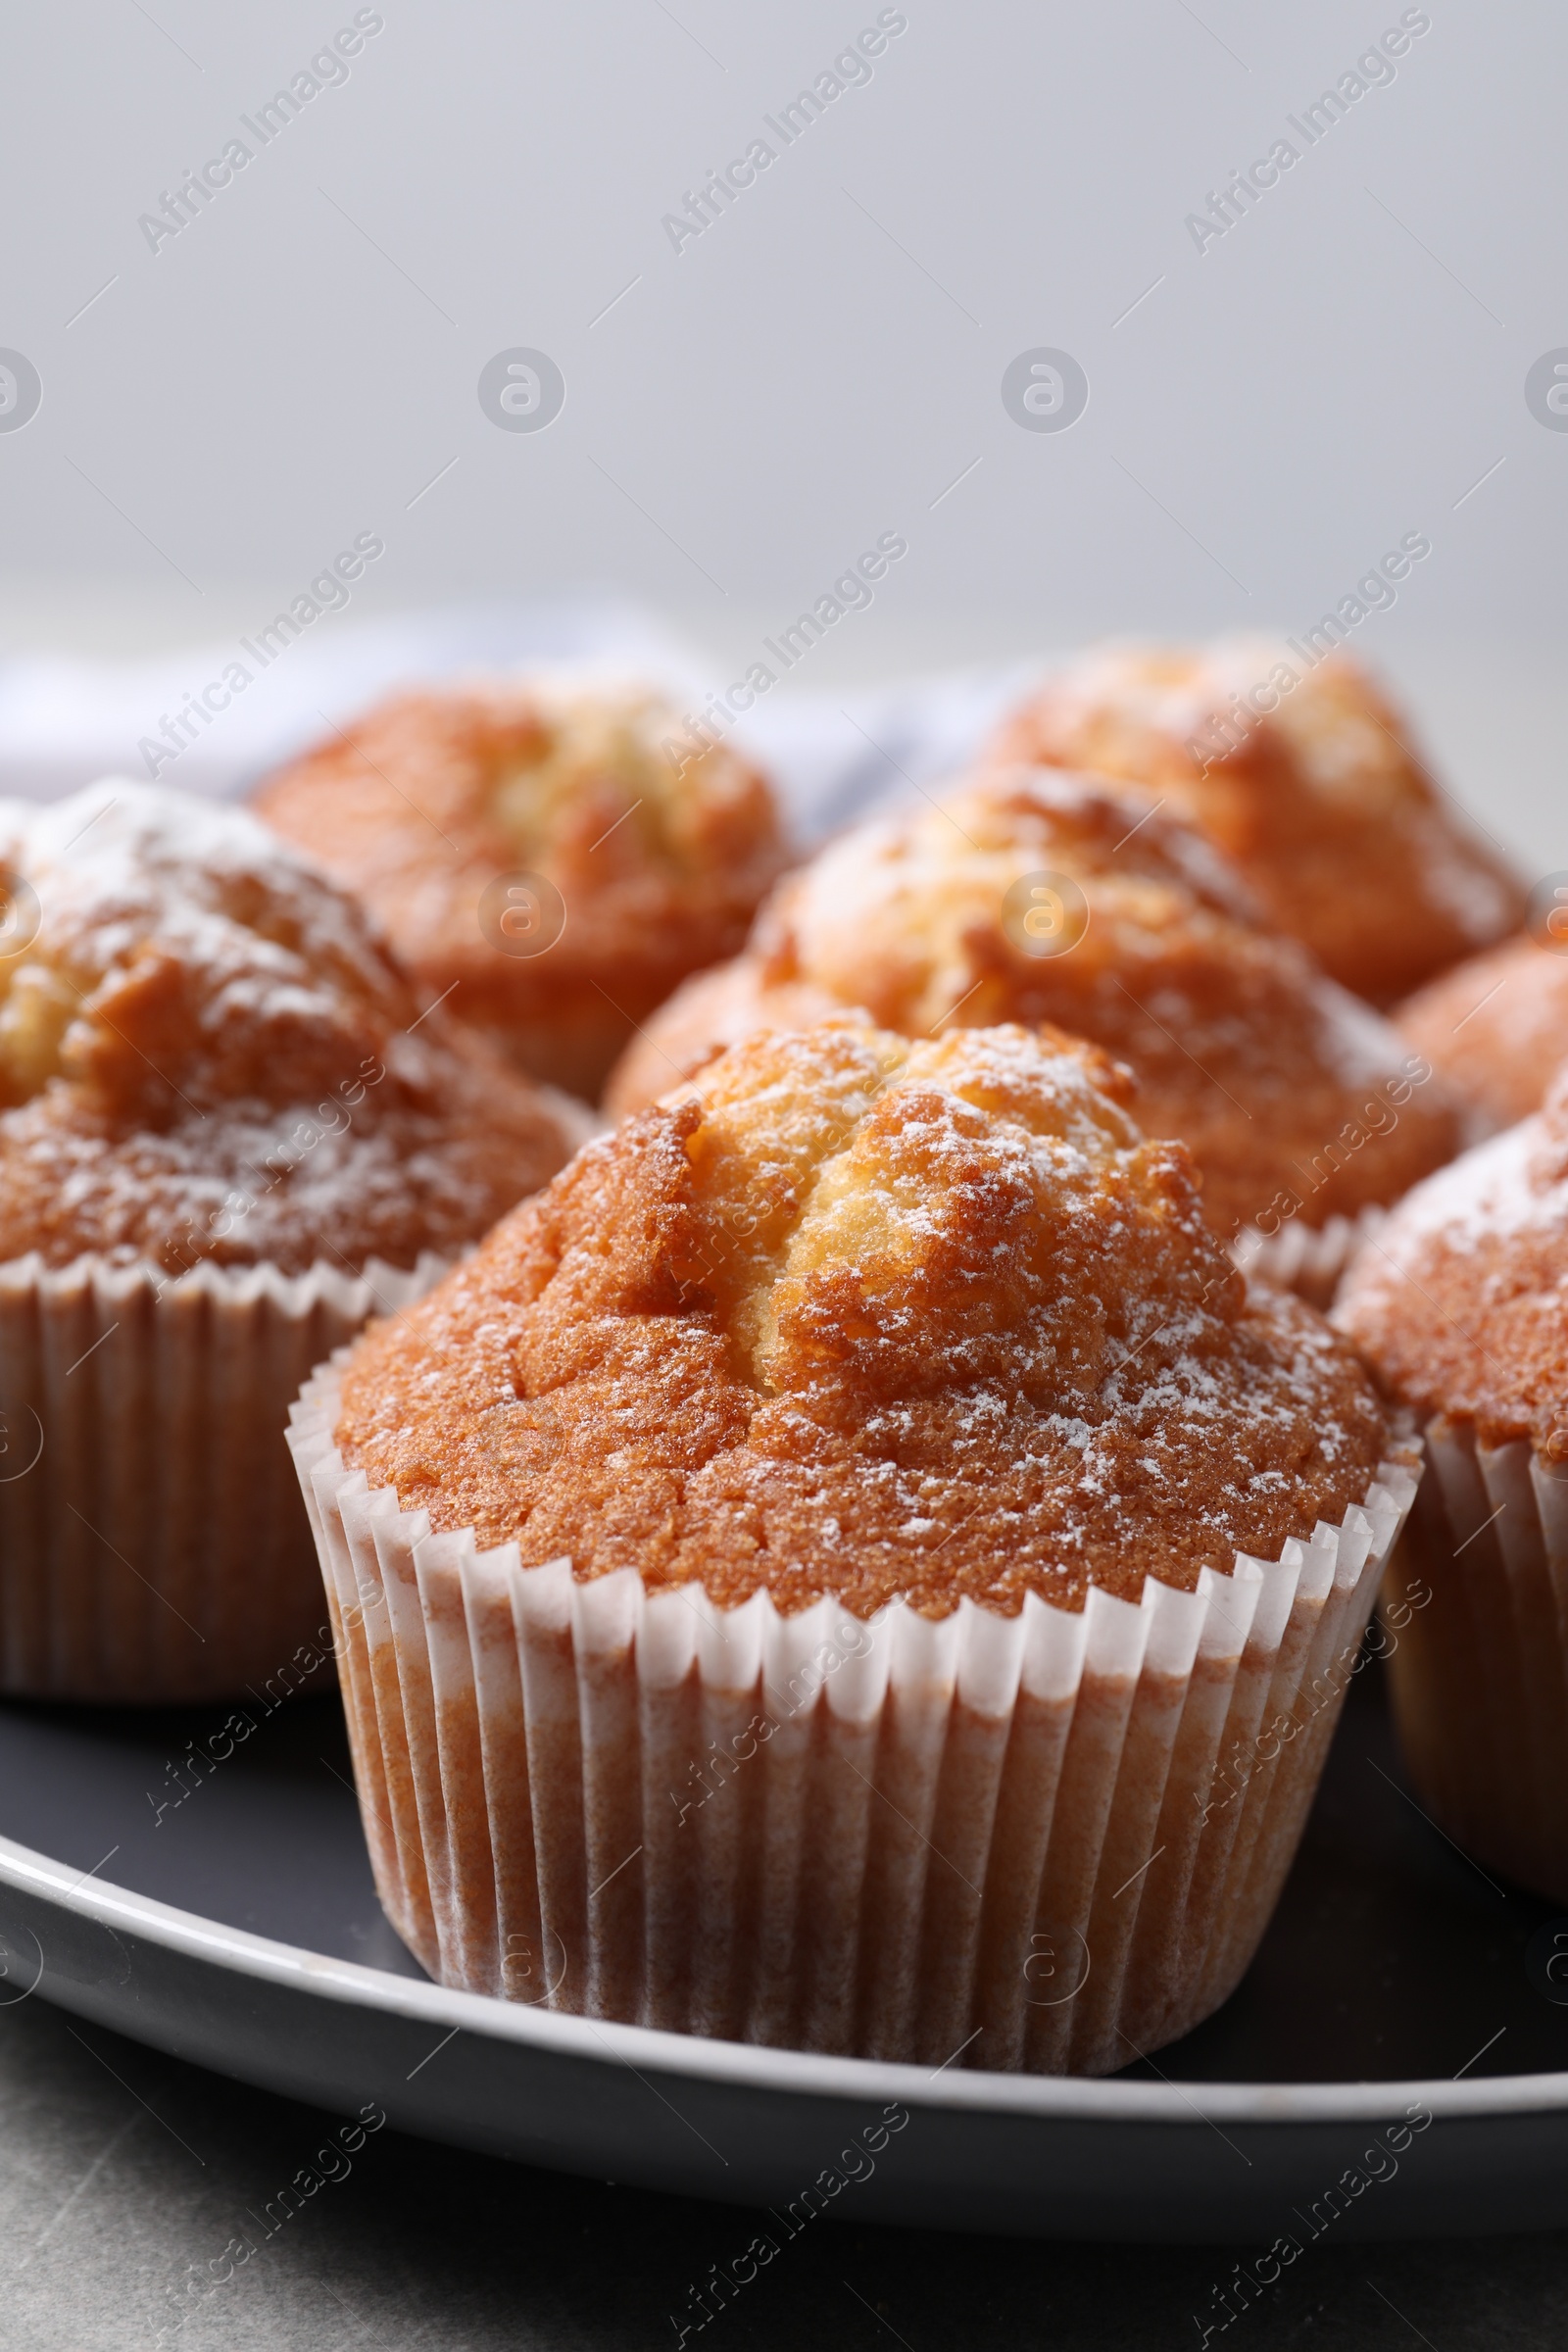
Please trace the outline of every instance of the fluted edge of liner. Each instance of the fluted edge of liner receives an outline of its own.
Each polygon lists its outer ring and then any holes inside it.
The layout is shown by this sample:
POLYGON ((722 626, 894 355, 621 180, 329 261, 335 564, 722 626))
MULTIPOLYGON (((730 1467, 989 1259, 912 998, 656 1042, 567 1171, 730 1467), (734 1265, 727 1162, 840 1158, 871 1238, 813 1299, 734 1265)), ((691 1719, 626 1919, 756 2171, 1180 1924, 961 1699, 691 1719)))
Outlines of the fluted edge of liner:
POLYGON ((12 1695, 123 1703, 172 1703, 242 1696, 247 1684, 286 1687, 300 1676, 300 1651, 319 1656, 323 1615, 314 1544, 282 1439, 289 1407, 312 1364, 352 1337, 371 1314, 404 1308, 446 1270, 432 1253, 406 1271, 372 1260, 359 1273, 322 1262, 296 1276, 269 1263, 230 1268, 205 1263, 172 1280, 148 1262, 121 1265, 91 1253, 55 1268, 36 1252, 0 1263, 0 1690, 12 1695))
POLYGON ((1568 1902, 1568 1466, 1524 1438, 1489 1447, 1468 1420, 1438 1414, 1425 1427, 1430 1467, 1383 1620, 1396 1725, 1405 1763, 1420 1801, 1452 1838, 1483 1865, 1561 1902, 1568 1902))
POLYGON ((326 1581, 365 1830, 384 1909, 411 1950, 440 1983, 608 2019, 849 2055, 1054 2072, 1106 2073, 1188 2031, 1227 1997, 1252 1957, 1295 1852, 1381 1577, 1417 1494, 1420 1446, 1398 1443, 1343 1520, 1183 1592, 1147 1575, 1137 1604, 1093 1588, 1081 1613, 1028 1595, 1014 1618, 964 1600, 939 1621, 898 1603, 861 1622, 831 1598, 785 1618, 764 1592, 724 1611, 697 1585, 650 1593, 633 1568, 579 1583, 564 1557, 525 1568, 516 1542, 481 1551, 472 1530, 441 1534, 336 1453, 341 1354, 313 1375, 292 1411, 289 1438, 326 1581))
POLYGON ((1254 1226, 1245 1227, 1232 1241, 1229 1251, 1246 1276, 1294 1292, 1321 1309, 1327 1309, 1353 1255, 1377 1235, 1390 1213, 1384 1206, 1367 1205, 1350 1218, 1338 1213, 1316 1228, 1295 1219, 1283 1223, 1275 1234, 1267 1237, 1254 1226))

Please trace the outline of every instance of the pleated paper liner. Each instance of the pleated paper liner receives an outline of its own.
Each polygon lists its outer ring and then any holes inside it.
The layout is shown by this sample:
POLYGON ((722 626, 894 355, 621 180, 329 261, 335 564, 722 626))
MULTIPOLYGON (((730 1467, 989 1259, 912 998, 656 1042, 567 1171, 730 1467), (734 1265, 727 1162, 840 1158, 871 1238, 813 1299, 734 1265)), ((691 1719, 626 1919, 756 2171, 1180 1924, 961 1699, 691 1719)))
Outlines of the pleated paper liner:
POLYGON ((1244 1227, 1230 1245, 1233 1259, 1248 1276, 1296 1293, 1324 1312, 1332 1302, 1343 1275, 1355 1251, 1374 1237, 1387 1217, 1387 1208, 1366 1206, 1353 1217, 1334 1215, 1322 1227, 1311 1227, 1294 1219, 1282 1223, 1275 1235, 1265 1236, 1255 1225, 1244 1227))
POLYGON ((376 1311, 392 1311, 418 1296, 446 1269, 433 1255, 408 1273, 371 1261, 358 1278, 321 1263, 294 1278, 267 1264, 236 1270, 205 1264, 173 1282, 149 1264, 122 1268, 91 1255, 52 1270, 35 1255, 0 1263, 0 1689, 13 1695, 139 1703, 232 1697, 284 1672, 323 1626, 318 1567, 282 1432, 302 1379, 376 1311))
POLYGON ((1438 1416, 1425 1431, 1431 1466, 1389 1594, 1390 1670, 1396 1718, 1408 1774, 1419 1800, 1450 1838, 1489 1868, 1560 1902, 1568 1902, 1568 1468, 1523 1440, 1491 1448, 1479 1442, 1473 1424, 1438 1416))
POLYGON ((1419 1452, 1387 1463, 1344 1522, 1184 1592, 1148 1578, 1138 1606, 1094 1590, 1077 1615, 1029 1597, 1013 1619, 965 1603, 940 1623, 896 1604, 867 1625, 829 1601, 785 1619, 764 1593, 726 1613, 699 1586, 649 1594, 633 1570, 578 1583, 564 1559, 525 1569, 515 1543, 484 1551, 344 1468, 333 1446, 339 1374, 329 1365, 304 1391, 289 1437, 320 1544, 368 1842, 385 1911, 429 1975, 449 1984, 603 2018, 811 2050, 1043 2071, 1105 2072, 1185 2032, 1224 2000, 1250 1962, 1292 1860, 1381 1573, 1415 1492, 1419 1452))

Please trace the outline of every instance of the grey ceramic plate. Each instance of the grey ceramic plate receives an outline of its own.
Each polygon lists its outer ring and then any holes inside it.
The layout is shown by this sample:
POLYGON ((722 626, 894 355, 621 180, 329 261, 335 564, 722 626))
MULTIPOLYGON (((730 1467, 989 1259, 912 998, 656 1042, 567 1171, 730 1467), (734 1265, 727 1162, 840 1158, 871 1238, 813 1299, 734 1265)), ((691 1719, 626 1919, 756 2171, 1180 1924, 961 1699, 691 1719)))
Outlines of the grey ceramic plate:
POLYGON ((388 1931, 374 1900, 334 1697, 301 1698, 276 1712, 205 1780, 178 1766, 191 1741, 203 1747, 220 1717, 0 1706, 0 2005, 36 1996, 218 2071, 346 2113, 375 2101, 400 2128, 545 2167, 774 2208, 784 2218, 815 2181, 853 2218, 1043 2235, 1227 2241, 1510 2230, 1561 2224, 1568 2166, 1568 2018, 1545 1972, 1556 1928, 1546 1905, 1492 1882, 1445 1843, 1402 1793, 1378 1690, 1356 1684, 1304 1846, 1262 1953, 1228 2007, 1186 2041, 1109 2081, 1060 2081, 817 2058, 594 2023, 449 1991, 429 1983, 388 1931), (886 2110, 907 2118, 873 2155, 844 2153, 873 2141, 886 2110))

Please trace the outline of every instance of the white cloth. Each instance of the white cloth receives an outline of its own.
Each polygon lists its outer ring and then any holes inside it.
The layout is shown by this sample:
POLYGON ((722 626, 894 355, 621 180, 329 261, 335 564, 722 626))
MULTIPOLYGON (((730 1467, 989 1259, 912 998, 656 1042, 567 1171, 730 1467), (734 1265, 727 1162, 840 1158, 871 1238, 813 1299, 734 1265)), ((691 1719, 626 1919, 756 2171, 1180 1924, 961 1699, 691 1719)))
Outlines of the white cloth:
MULTIPOLYGON (((363 622, 326 613, 264 666, 238 638, 132 662, 33 656, 0 663, 0 795, 55 800, 108 773, 150 778, 205 796, 242 798, 270 770, 392 690, 476 671, 577 664, 631 672, 665 687, 682 710, 700 710, 720 680, 713 664, 641 609, 608 598, 582 597, 544 603, 490 604, 363 622), (141 748, 236 662, 251 678, 219 710, 171 760, 141 748)), ((959 766, 1033 674, 1015 665, 1009 669, 937 674, 899 685, 833 695, 775 685, 731 731, 735 743, 764 765, 779 788, 796 839, 806 847, 874 805, 930 789, 959 766)))

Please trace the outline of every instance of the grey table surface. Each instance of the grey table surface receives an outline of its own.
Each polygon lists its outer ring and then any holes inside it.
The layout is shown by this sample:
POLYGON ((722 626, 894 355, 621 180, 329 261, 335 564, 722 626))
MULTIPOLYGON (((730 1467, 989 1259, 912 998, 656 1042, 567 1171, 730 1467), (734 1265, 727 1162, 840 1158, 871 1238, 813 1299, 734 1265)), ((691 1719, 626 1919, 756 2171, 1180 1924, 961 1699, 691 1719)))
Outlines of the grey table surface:
MULTIPOLYGON (((745 2212, 560 2178, 437 2147, 386 2131, 368 2140, 348 2171, 264 2238, 266 2206, 318 2149, 336 2119, 178 2063, 30 1998, 0 2012, 0 2343, 7 2352, 122 2352, 162 2342, 187 2352, 356 2352, 375 2346, 417 2352, 633 2352, 675 2345, 690 2287, 747 2244, 745 2212), (243 2233, 257 2249, 228 2278, 192 2297, 188 2279, 243 2233)), ((1245 2249, 1083 2247, 873 2229, 843 2222, 801 2235, 702 2331, 708 2343, 772 2349, 821 2345, 932 2352, 978 2345, 1177 2347, 1201 2341, 1196 2319, 1245 2249)), ((1554 2234, 1428 2243, 1314 2245, 1226 2334, 1259 2352, 1310 2344, 1556 2352, 1568 2339, 1568 2230, 1554 2234)))

